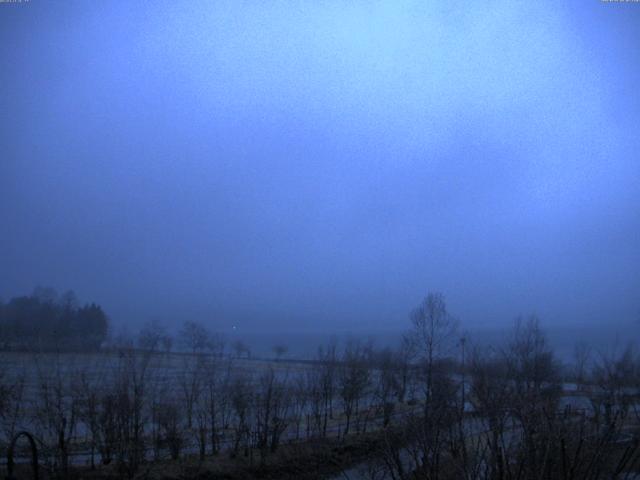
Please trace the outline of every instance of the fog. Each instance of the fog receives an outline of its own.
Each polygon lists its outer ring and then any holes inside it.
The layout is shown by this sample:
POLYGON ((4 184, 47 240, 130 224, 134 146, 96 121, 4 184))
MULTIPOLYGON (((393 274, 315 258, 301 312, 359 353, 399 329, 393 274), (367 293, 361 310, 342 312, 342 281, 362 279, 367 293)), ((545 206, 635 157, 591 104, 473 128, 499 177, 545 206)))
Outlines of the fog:
POLYGON ((0 6, 0 299, 28 293, 38 284, 76 291, 79 298, 101 304, 115 325, 137 326, 154 318, 171 327, 193 319, 222 332, 289 332, 396 331, 408 326, 407 313, 430 291, 442 291, 452 312, 468 329, 500 329, 520 314, 536 313, 545 326, 568 328, 640 322, 640 94, 640 8, 635 4, 596 2, 378 2, 32 2, 0 6))

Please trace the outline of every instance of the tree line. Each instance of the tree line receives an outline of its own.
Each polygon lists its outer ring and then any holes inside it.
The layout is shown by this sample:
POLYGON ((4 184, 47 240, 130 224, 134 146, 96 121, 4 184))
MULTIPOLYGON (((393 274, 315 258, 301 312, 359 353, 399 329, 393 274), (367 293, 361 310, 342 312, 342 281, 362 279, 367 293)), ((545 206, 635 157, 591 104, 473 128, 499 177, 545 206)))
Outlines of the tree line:
POLYGON ((69 291, 59 295, 51 288, 36 288, 32 295, 15 297, 5 304, 0 301, 0 348, 4 349, 33 351, 68 350, 98 350, 106 339, 109 327, 109 321, 102 308, 94 303, 80 306, 74 293, 69 291))

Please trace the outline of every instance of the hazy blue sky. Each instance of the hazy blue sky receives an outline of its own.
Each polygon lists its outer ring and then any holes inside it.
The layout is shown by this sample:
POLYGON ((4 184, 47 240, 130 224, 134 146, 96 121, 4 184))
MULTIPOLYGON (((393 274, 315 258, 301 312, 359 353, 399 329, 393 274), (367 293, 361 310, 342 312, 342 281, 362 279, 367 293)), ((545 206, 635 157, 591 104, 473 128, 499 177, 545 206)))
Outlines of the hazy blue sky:
POLYGON ((100 302, 115 322, 206 320, 212 327, 328 329, 405 327, 409 311, 429 289, 444 292, 452 311, 468 326, 503 325, 520 313, 537 312, 547 324, 640 320, 640 5, 596 1, 276 1, 60 2, 33 0, 20 4, 0 4, 0 295, 4 300, 40 285, 75 289, 80 299, 100 302))

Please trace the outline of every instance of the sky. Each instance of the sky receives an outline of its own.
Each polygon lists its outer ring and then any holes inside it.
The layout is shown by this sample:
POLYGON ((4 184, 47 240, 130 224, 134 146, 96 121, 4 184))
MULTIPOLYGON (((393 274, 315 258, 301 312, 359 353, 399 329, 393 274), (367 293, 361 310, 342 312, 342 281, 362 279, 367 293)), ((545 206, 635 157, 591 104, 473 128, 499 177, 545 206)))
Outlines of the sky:
POLYGON ((591 0, 557 1, 229 1, 88 2, 32 0, 20 3, 0 3, 0 299, 29 293, 38 285, 74 290, 82 301, 98 301, 116 324, 136 326, 153 319, 172 325, 194 319, 220 331, 322 331, 403 329, 408 326, 408 314, 430 290, 444 293, 451 313, 470 328, 503 327, 520 314, 536 313, 546 326, 640 322, 640 4, 591 0))

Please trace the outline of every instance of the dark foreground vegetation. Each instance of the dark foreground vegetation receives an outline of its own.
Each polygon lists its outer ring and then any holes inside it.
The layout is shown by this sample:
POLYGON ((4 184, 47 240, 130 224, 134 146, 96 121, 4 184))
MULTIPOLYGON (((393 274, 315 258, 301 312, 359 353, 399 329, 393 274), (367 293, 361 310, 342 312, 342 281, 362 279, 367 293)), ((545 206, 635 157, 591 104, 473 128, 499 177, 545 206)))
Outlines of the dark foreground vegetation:
MULTIPOLYGON (((609 355, 592 355, 584 345, 577 348, 573 366, 563 366, 555 359, 535 318, 517 321, 506 344, 481 349, 459 332, 440 294, 430 294, 411 315, 411 328, 396 349, 377 350, 371 344, 354 339, 342 345, 332 342, 320 349, 311 362, 240 360, 240 348, 228 352, 224 343, 199 324, 186 323, 179 339, 182 354, 170 353, 172 342, 158 326, 148 325, 134 344, 123 345, 116 353, 86 356, 79 361, 67 355, 30 354, 31 376, 12 369, 0 370, 0 417, 3 447, 19 430, 30 430, 38 439, 43 474, 52 478, 267 478, 470 479, 634 479, 639 467, 640 359, 631 348, 609 355)), ((3 366, 17 353, 7 353, 3 366)), ((21 463, 27 463, 26 452, 21 451, 21 463)))

